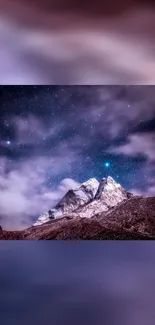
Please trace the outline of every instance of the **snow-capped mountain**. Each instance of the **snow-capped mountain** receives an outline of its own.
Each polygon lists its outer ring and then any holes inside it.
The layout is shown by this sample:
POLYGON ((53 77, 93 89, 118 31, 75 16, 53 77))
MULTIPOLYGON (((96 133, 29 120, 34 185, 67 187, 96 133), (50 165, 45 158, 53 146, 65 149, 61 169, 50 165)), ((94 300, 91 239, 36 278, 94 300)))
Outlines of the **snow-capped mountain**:
POLYGON ((107 178, 103 178, 100 183, 96 178, 92 178, 85 182, 81 184, 78 188, 74 189, 70 189, 65 195, 58 203, 55 207, 50 210, 39 216, 38 220, 34 224, 34 226, 38 226, 55 219, 58 219, 72 215, 72 217, 77 216, 90 218, 96 214, 104 211, 108 211, 112 207, 116 206, 120 202, 121 202, 129 197, 129 193, 119 184, 111 177, 109 175, 107 178))
POLYGON ((40 216, 33 226, 21 231, 9 231, 3 230, 0 226, 0 240, 80 240, 127 239, 155 239, 155 197, 149 197, 137 196, 127 191, 111 177, 103 178, 100 183, 94 178, 89 179, 88 181, 83 183, 77 188, 69 190, 53 209, 40 216))

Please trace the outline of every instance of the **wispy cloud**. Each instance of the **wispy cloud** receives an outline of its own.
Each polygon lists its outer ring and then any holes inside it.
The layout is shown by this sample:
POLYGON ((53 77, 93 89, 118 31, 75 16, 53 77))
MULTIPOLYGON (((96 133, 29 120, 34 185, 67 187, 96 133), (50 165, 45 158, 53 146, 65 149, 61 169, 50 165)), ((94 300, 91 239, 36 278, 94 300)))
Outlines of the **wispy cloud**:
POLYGON ((70 178, 64 179, 56 186, 56 177, 62 175, 65 169, 70 169, 70 165, 71 161, 67 157, 63 156, 64 157, 55 157, 51 158, 40 157, 33 159, 28 159, 24 162, 18 163, 16 167, 11 164, 11 169, 8 173, 9 165, 8 160, 5 160, 5 167, 4 164, 4 160, 0 161, 0 188, 1 192, 0 199, 0 208, 1 222, 3 226, 8 229, 14 229, 25 228, 33 223, 33 217, 37 216, 51 208, 70 188, 76 187, 79 183, 70 178), (50 181, 48 181, 48 169, 51 168, 50 181))
POLYGON ((16 116, 12 118, 11 117, 10 123, 14 128, 16 140, 19 144, 32 144, 39 143, 39 141, 47 140, 45 139, 48 137, 57 136, 60 130, 60 126, 58 125, 53 121, 49 122, 51 123, 46 123, 41 120, 41 118, 39 118, 31 114, 31 116, 29 113, 28 117, 22 117, 16 116))
MULTIPOLYGON (((2 2, 1 6, 5 13, 5 16, 1 17, 1 28, 0 37, 1 41, 0 80, 2 84, 90 84, 154 84, 154 79, 155 63, 153 53, 153 45, 154 39, 152 33, 154 29, 154 13, 150 10, 135 8, 131 6, 130 10, 127 9, 122 15, 118 12, 115 18, 103 16, 99 17, 88 14, 90 5, 87 5, 87 16, 82 14, 82 8, 81 11, 72 10, 71 13, 65 11, 64 13, 60 10, 56 13, 49 10, 41 10, 32 3, 30 9, 27 3, 17 1, 14 6, 7 0, 6 7, 2 2), (10 20, 10 10, 12 15, 10 20)), ((117 4, 117 7, 121 8, 121 4, 117 4)), ((96 4, 94 12, 96 11, 96 4)))
POLYGON ((108 152, 122 157, 122 156, 132 158, 143 158, 146 160, 142 164, 140 168, 134 173, 134 177, 129 175, 130 180, 132 179, 132 188, 129 188, 131 192, 137 195, 151 196, 155 196, 155 183, 154 179, 155 167, 155 136, 153 132, 146 132, 142 133, 134 133, 128 136, 124 144, 123 145, 119 145, 112 147, 107 150, 108 152))
POLYGON ((107 140, 109 139, 111 140, 116 138, 120 136, 125 136, 127 132, 139 126, 140 123, 148 121, 155 117, 155 108, 154 87, 143 87, 137 86, 121 88, 117 87, 105 87, 99 86, 94 88, 92 93, 91 88, 92 87, 81 90, 81 88, 77 89, 77 93, 80 92, 84 95, 89 99, 88 110, 80 109, 81 103, 79 105, 80 114, 76 122, 84 123, 85 120, 89 122, 94 128, 89 130, 92 136, 98 134, 102 136, 107 140))
POLYGON ((120 145, 116 147, 110 148, 108 151, 112 153, 126 155, 124 156, 138 157, 139 155, 143 156, 151 161, 154 161, 155 163, 155 134, 153 133, 136 133, 128 136, 127 139, 126 143, 124 145, 120 145))

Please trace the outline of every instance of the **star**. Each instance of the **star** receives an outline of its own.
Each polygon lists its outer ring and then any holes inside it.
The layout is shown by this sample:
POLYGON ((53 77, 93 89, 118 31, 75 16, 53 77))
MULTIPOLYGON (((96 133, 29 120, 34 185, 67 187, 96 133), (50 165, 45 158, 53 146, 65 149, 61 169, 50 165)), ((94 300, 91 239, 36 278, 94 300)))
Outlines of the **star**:
POLYGON ((10 145, 11 143, 11 141, 9 140, 5 142, 7 143, 5 144, 10 145))
POLYGON ((106 168, 110 167, 110 163, 109 162, 105 162, 104 165, 106 168))

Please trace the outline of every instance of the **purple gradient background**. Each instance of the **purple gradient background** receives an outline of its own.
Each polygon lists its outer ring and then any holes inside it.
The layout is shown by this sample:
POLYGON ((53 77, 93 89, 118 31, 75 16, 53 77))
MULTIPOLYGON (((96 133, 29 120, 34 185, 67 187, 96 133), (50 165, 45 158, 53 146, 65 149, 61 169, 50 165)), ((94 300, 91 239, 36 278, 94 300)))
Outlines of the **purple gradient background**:
POLYGON ((101 1, 51 0, 42 1, 40 0, 0 0, 0 84, 53 84, 64 85, 95 84, 155 84, 155 57, 154 53, 155 41, 154 35, 155 27, 155 8, 153 1, 117 0, 101 1))
POLYGON ((0 247, 0 314, 1 324, 6 325, 15 325, 19 324, 26 325, 50 325, 88 325, 114 325, 153 325, 155 316, 155 242, 133 242, 113 241, 99 242, 48 242, 44 241, 40 242, 36 242, 2 241, 0 247))

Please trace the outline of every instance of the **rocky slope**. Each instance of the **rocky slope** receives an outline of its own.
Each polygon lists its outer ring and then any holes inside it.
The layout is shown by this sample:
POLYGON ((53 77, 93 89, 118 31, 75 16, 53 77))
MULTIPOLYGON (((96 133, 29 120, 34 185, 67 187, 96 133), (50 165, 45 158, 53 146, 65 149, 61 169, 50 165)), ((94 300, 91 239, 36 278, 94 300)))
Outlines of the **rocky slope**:
POLYGON ((79 188, 68 191, 59 203, 51 210, 40 216, 36 222, 35 225, 23 231, 10 232, 0 229, 0 239, 29 239, 36 240, 65 239, 65 240, 92 239, 155 239, 155 197, 145 197, 136 196, 126 191, 122 186, 118 184, 110 177, 103 179, 100 183, 95 179, 91 179, 81 185, 79 188))

